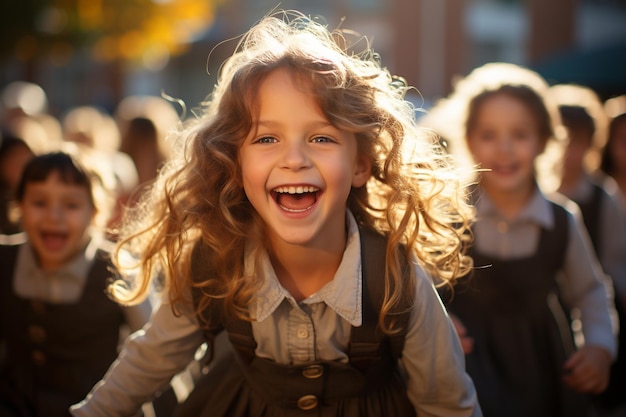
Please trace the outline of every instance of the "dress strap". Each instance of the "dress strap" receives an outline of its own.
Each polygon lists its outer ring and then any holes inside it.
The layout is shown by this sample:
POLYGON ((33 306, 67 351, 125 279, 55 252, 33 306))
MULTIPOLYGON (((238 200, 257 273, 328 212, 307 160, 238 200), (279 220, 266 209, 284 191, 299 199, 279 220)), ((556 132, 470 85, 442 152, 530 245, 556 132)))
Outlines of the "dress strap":
POLYGON ((587 201, 576 201, 580 208, 585 226, 589 234, 591 241, 596 252, 598 252, 600 248, 599 241, 600 243, 600 212, 603 198, 605 197, 606 192, 601 186, 595 182, 591 182, 593 190, 591 198, 587 201))
POLYGON ((555 257, 551 259, 546 259, 547 263, 551 260, 555 263, 555 268, 560 269, 564 265, 567 248, 567 243, 569 240, 569 228, 567 211, 564 207, 557 203, 551 202, 553 210, 555 222, 555 226, 553 231, 550 231, 543 229, 538 253, 546 253, 550 247, 558 248, 558 250, 555 257))
MULTIPOLYGON (((542 233, 539 246, 537 253, 537 262, 554 271, 560 270, 564 266, 567 249, 567 243, 569 240, 569 233, 568 214, 565 208, 557 203, 551 201, 555 222, 555 226, 553 230, 542 229, 542 233), (548 255, 552 252, 552 256, 548 255)), ((547 297, 547 302, 560 334, 561 342, 566 352, 571 353, 575 351, 574 337, 572 330, 569 309, 562 299, 558 281, 553 274, 553 285, 554 291, 547 297)))
MULTIPOLYGON (((363 316, 362 325, 358 327, 352 327, 348 355, 352 365, 363 371, 384 356, 385 350, 391 354, 391 358, 396 359, 401 356, 408 324, 411 304, 407 301, 412 298, 404 298, 406 305, 400 305, 394 311, 395 326, 400 330, 392 335, 385 335, 379 325, 379 315, 385 296, 385 278, 386 267, 385 256, 387 245, 387 238, 369 229, 360 228, 361 244, 362 271, 363 289, 362 294, 363 316)), ((403 277, 405 282, 409 282, 409 265, 403 257, 403 277)))

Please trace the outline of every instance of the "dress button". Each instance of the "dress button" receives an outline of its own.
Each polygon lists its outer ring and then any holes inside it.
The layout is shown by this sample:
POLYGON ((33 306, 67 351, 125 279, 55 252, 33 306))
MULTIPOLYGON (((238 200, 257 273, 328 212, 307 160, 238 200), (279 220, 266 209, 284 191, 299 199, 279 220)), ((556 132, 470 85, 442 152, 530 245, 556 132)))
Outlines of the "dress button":
POLYGON ((302 370, 302 375, 306 378, 311 379, 315 379, 321 377, 323 374, 323 369, 322 365, 310 365, 312 366, 308 366, 302 370))
POLYGON ((318 403, 318 400, 316 396, 312 395, 305 395, 301 397, 300 397, 297 402, 298 407, 302 410, 311 410, 317 407, 318 403))
POLYGON ((35 364, 40 366, 45 364, 46 362, 46 358, 44 353, 38 350, 34 350, 33 352, 32 350, 32 359, 35 364))
POLYGON ((299 328, 298 328, 296 333, 298 338, 302 339, 306 339, 308 337, 309 333, 307 329, 303 327, 299 328))
POLYGON ((28 335, 30 340, 35 343, 43 343, 46 339, 46 333, 44 328, 38 325, 30 325, 28 328, 28 335))

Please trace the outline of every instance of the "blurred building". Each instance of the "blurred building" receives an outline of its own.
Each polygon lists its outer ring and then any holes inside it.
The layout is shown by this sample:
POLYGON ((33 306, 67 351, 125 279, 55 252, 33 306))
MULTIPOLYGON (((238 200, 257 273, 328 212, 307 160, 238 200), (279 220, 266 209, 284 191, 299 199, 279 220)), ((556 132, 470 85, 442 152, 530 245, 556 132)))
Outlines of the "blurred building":
MULTIPOLYGON (((312 15, 322 15, 331 27, 340 26, 356 30, 372 39, 374 48, 382 55, 383 63, 395 73, 403 76, 422 93, 426 104, 450 92, 454 79, 489 61, 506 61, 528 66, 538 70, 551 82, 577 82, 594 88, 605 98, 626 92, 626 0, 343 0, 319 0, 313 1, 281 1, 280 8, 301 10, 312 15)), ((167 91, 184 92, 190 103, 197 103, 204 98, 199 92, 208 92, 222 59, 232 51, 236 42, 226 42, 213 49, 218 42, 237 36, 275 6, 276 2, 263 0, 228 0, 222 7, 214 25, 204 38, 194 46, 193 53, 172 61, 165 71, 167 91)))
MULTIPOLYGON (((32 81, 41 84, 49 95, 51 108, 60 111, 77 104, 96 104, 109 109, 124 95, 164 93, 184 101, 190 110, 205 99, 215 81, 221 62, 234 50, 236 38, 261 17, 276 8, 299 10, 307 14, 323 16, 330 27, 340 26, 356 30, 373 40, 373 48, 382 55, 383 63, 393 72, 404 77, 422 93, 425 106, 450 91, 455 78, 466 74, 475 67, 490 61, 507 61, 535 68, 551 82, 577 82, 595 89, 605 98, 626 93, 626 0, 281 0, 222 0, 213 24, 202 36, 195 40, 188 53, 172 58, 162 66, 149 68, 135 66, 112 72, 108 66, 89 61, 88 54, 79 54, 65 66, 52 65, 31 71, 32 81)), ((0 67, 0 87, 20 77, 21 71, 19 64, 13 63, 0 67)))

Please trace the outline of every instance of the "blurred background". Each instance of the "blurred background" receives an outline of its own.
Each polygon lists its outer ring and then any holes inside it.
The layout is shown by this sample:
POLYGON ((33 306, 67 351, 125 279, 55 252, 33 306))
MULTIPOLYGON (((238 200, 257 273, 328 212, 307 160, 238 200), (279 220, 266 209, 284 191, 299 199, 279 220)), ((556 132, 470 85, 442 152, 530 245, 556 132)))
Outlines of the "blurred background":
POLYGON ((535 68, 551 83, 575 82, 591 87, 604 99, 626 93, 626 0, 282 0, 123 0, 1 0, 0 12, 0 88, 19 80, 39 84, 45 91, 49 113, 60 117, 76 106, 91 105, 111 112, 124 97, 132 95, 167 95, 185 102, 188 108, 196 107, 208 94, 223 59, 232 53, 236 41, 232 39, 274 8, 296 9, 311 15, 322 15, 331 27, 341 26, 355 30, 373 39, 373 47, 382 55, 383 63, 394 73, 403 76, 422 93, 425 106, 450 92, 455 78, 467 74, 473 68, 490 61, 507 61, 535 68))

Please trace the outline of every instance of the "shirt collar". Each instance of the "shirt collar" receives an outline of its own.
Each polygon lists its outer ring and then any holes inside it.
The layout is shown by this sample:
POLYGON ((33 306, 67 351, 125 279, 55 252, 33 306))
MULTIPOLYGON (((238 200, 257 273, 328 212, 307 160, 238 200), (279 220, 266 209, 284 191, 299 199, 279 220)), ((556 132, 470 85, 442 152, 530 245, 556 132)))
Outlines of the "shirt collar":
MULTIPOLYGON (((347 244, 340 264, 333 279, 317 292, 300 303, 311 304, 319 302, 324 302, 340 316, 354 326, 360 326, 362 322, 362 281, 360 237, 357 224, 352 214, 348 210, 346 216, 348 228, 347 244)), ((261 258, 261 266, 265 274, 264 282, 254 301, 257 321, 263 321, 273 313, 284 300, 288 300, 291 304, 297 304, 292 296, 282 287, 277 278, 268 256, 266 251, 261 258)), ((247 269, 251 266, 246 262, 247 269)))
MULTIPOLYGON (((538 186, 535 190, 531 198, 524 208, 520 212, 514 222, 533 222, 548 229, 552 229, 554 225, 554 220, 553 213, 551 209, 550 203, 538 186)), ((475 202, 476 213, 478 218, 493 217, 501 217, 500 213, 487 194, 479 191, 478 196, 475 202)))
POLYGON ((70 288, 82 289, 92 263, 95 258, 99 243, 98 239, 91 239, 86 248, 61 268, 53 271, 44 271, 40 268, 31 244, 27 241, 19 247, 14 273, 14 289, 20 296, 39 299, 43 301, 58 302, 75 301, 76 295, 70 288), (47 285, 52 281, 64 282, 69 285, 53 286, 47 285), (50 288, 59 288, 58 294, 50 288))

